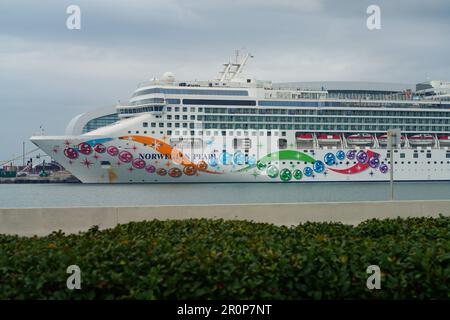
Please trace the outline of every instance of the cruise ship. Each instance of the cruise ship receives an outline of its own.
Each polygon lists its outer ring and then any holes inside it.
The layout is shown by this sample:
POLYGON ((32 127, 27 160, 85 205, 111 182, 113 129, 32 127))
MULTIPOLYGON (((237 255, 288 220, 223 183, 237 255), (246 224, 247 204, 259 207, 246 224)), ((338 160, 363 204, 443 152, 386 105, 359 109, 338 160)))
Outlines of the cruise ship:
POLYGON ((415 85, 400 85, 376 83, 323 82, 309 83, 273 83, 269 81, 259 81, 243 72, 246 64, 252 55, 237 55, 225 63, 215 80, 207 81, 177 81, 172 73, 167 72, 159 78, 139 84, 127 103, 118 105, 111 109, 80 115, 71 120, 64 136, 35 135, 30 140, 84 183, 145 183, 278 182, 289 183, 328 182, 389 181, 391 168, 394 181, 417 181, 450 180, 450 81, 429 81, 415 85), (401 129, 401 138, 394 147, 388 148, 387 131, 391 129, 401 129))

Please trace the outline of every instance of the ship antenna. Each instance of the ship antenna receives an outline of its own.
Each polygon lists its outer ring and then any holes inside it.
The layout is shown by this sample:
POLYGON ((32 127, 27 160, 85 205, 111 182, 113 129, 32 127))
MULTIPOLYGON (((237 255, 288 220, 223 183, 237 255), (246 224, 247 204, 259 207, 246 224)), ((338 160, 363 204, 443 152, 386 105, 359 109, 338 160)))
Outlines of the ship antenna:
POLYGON ((231 62, 231 58, 230 58, 228 63, 223 64, 223 69, 218 75, 216 79, 217 81, 222 82, 228 82, 232 80, 237 76, 242 73, 243 70, 249 58, 253 58, 253 54, 247 53, 243 59, 239 61, 240 51, 236 49, 235 54, 235 62, 233 63, 231 62))

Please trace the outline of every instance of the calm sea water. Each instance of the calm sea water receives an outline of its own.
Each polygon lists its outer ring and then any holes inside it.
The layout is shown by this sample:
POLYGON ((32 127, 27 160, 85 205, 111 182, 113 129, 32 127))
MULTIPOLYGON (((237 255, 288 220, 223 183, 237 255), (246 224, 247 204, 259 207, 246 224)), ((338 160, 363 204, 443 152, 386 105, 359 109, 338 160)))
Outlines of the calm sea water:
MULTIPOLYGON (((267 183, 192 184, 100 185, 66 184, 6 184, 0 185, 0 207, 5 208, 30 207, 62 207, 85 206, 127 206, 185 204, 231 204, 254 203, 287 203, 310 202, 352 201, 389 200, 389 183, 321 183, 299 184, 267 183)), ((399 200, 412 200, 450 199, 450 182, 404 182, 395 184, 395 198, 399 200)))

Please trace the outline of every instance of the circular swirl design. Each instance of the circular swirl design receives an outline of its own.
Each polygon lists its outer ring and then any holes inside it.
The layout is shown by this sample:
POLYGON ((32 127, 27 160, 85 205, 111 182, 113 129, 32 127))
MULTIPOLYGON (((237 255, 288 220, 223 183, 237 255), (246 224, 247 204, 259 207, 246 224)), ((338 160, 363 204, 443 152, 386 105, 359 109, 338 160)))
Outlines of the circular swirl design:
POLYGON ((106 152, 106 148, 103 144, 99 143, 97 144, 95 144, 94 147, 95 152, 100 153, 104 153, 106 152))
POLYGON ((88 155, 92 153, 92 147, 87 143, 83 142, 78 145, 78 148, 79 152, 85 155, 88 155))
POLYGON ((176 178, 180 177, 182 175, 182 171, 178 168, 171 168, 168 173, 169 175, 170 176, 176 178))
POLYGON ((324 162, 329 166, 331 166, 335 164, 336 162, 336 158, 334 154, 332 153, 327 153, 324 157, 324 162))
POLYGON ((290 181, 292 178, 292 173, 289 169, 285 168, 280 171, 280 179, 285 182, 290 181))
POLYGON ((143 169, 146 165, 145 161, 143 159, 137 158, 132 161, 132 166, 137 169, 143 169))
POLYGON ((67 158, 71 159, 75 159, 78 158, 78 152, 73 148, 69 147, 69 148, 64 149, 64 154, 67 158))
POLYGON ((233 157, 233 161, 235 165, 241 165, 245 164, 245 156, 242 152, 238 151, 236 151, 233 157))
POLYGON ((155 172, 156 170, 155 166, 151 165, 149 165, 145 168, 146 172, 147 172, 151 174, 155 172))
POLYGON ((167 173, 166 169, 162 168, 161 168, 157 170, 157 174, 160 176, 165 176, 167 173))
POLYGON ((355 150, 351 150, 347 151, 347 159, 352 160, 356 159, 355 158, 356 152, 355 150))
POLYGON ((128 163, 132 161, 133 159, 133 157, 131 153, 127 151, 121 151, 118 157, 121 162, 128 163))
POLYGON ((318 160, 313 163, 313 168, 315 172, 320 173, 324 171, 325 167, 324 163, 322 161, 318 160))
POLYGON ((196 174, 197 170, 193 165, 188 165, 184 167, 183 172, 185 174, 189 176, 193 176, 192 175, 196 174))
POLYGON ((278 168, 275 166, 272 165, 268 167, 266 171, 267 175, 271 178, 274 178, 278 176, 279 172, 278 168))
POLYGON ((119 149, 117 147, 113 146, 109 146, 107 149, 107 153, 111 156, 117 156, 119 153, 119 149))
POLYGON ((303 174, 307 177, 311 177, 313 174, 313 169, 310 167, 305 167, 303 170, 303 174))
POLYGON ((301 180, 303 175, 302 171, 298 169, 295 169, 293 172, 293 177, 297 180, 301 180))
POLYGON ((200 170, 206 170, 208 168, 208 164, 204 161, 203 160, 199 161, 197 165, 200 170))
POLYGON ((366 152, 361 150, 361 151, 358 152, 356 156, 357 161, 362 164, 366 163, 368 160, 368 156, 366 152))
POLYGON ((256 166, 260 171, 261 169, 261 171, 265 169, 267 165, 263 162, 262 161, 258 161, 256 162, 256 166))
POLYGON ((375 169, 376 168, 378 167, 380 162, 378 157, 374 156, 372 157, 370 157, 368 163, 370 167, 375 169))
POLYGON ((337 151, 336 155, 337 159, 342 160, 346 159, 345 158, 345 152, 342 150, 338 150, 340 151, 337 151))

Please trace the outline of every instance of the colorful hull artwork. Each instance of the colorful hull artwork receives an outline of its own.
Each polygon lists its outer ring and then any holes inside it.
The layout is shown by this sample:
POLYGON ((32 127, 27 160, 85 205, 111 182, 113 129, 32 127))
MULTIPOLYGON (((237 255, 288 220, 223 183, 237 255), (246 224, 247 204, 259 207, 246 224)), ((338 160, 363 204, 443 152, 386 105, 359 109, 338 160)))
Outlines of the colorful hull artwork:
MULTIPOLYGON (((80 136, 71 138, 59 137, 33 137, 32 141, 84 183, 131 183, 214 182, 323 182, 346 181, 389 181, 389 167, 385 149, 324 149, 296 150, 292 148, 269 152, 258 146, 257 141, 252 141, 253 148, 249 150, 230 150, 225 143, 219 143, 213 140, 206 142, 200 149, 180 148, 168 142, 166 137, 157 138, 138 135, 127 135, 113 138, 80 136)), ((411 167, 403 166, 394 172, 394 179, 399 181, 418 180, 450 180, 449 166, 440 166, 441 170, 433 169, 423 161, 416 161, 411 167)), ((404 149, 401 160, 408 161, 413 160, 413 149, 404 149)), ((435 157, 446 159, 445 150, 435 150, 435 157)))

